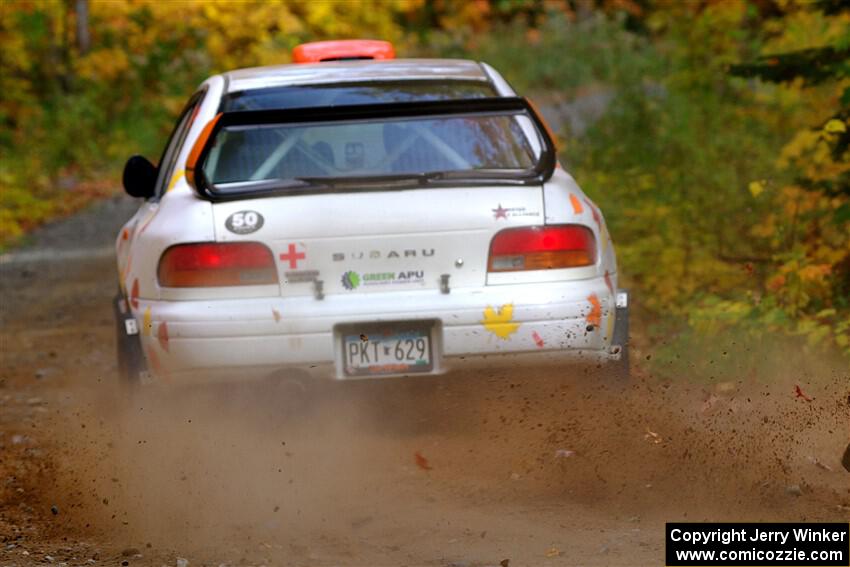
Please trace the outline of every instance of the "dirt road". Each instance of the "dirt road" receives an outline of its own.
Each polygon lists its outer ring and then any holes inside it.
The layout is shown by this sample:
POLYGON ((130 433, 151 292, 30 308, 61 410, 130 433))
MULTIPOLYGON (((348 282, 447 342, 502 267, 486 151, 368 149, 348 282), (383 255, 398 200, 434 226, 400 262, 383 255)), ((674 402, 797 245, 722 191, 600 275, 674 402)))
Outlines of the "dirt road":
POLYGON ((235 565, 500 565, 662 565, 665 521, 773 520, 850 520, 850 477, 838 462, 850 434, 850 376, 846 369, 815 361, 777 376, 724 376, 708 385, 641 374, 626 392, 605 391, 580 373, 506 360, 492 370, 471 370, 436 380, 349 384, 293 412, 282 400, 288 389, 269 383, 157 391, 129 400, 117 391, 110 300, 116 287, 113 261, 105 250, 131 205, 117 199, 39 234, 31 248, 0 263, 0 502, 0 564, 135 565, 235 565), (807 397, 794 394, 799 384, 807 397))

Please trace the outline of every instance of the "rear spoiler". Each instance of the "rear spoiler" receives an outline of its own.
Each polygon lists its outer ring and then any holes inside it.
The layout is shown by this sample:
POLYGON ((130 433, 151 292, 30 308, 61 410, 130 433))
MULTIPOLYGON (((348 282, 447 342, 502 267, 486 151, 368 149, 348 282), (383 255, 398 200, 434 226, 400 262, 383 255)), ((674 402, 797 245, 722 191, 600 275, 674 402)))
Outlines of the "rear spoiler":
POLYGON ((542 183, 551 177, 556 166, 556 148, 548 127, 528 100, 522 97, 493 97, 484 98, 336 106, 305 108, 227 112, 218 114, 205 126, 192 148, 185 166, 186 180, 201 197, 213 202, 267 196, 275 192, 267 190, 249 191, 232 194, 217 192, 205 175, 202 167, 219 131, 230 126, 246 126, 288 124, 300 124, 345 121, 362 121, 398 118, 487 115, 503 113, 523 113, 532 120, 540 136, 542 146, 542 155, 532 175, 522 180, 526 183, 542 183))

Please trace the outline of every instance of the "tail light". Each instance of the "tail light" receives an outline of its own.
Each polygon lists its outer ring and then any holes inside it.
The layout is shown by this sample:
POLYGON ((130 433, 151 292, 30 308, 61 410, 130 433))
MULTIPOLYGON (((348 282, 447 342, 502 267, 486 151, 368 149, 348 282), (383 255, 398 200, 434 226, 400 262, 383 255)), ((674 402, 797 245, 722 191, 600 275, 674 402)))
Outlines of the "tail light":
POLYGON ((278 279, 274 259, 270 250, 262 244, 254 242, 240 242, 238 243, 201 243, 176 245, 167 249, 159 261, 158 278, 161 287, 205 287, 251 285, 278 284, 278 279))
POLYGON ((503 230, 496 234, 491 243, 488 267, 489 272, 500 272, 532 270, 558 269, 593 265, 596 261, 596 241, 593 233, 588 227, 577 225, 555 225, 551 226, 522 227, 503 230))

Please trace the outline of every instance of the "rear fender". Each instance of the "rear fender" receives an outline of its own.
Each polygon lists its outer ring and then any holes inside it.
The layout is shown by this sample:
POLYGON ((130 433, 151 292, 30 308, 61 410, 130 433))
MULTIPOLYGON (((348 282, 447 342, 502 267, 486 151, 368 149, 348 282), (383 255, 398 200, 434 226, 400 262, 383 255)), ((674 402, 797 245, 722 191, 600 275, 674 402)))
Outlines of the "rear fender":
POLYGON ((612 297, 618 285, 616 258, 613 243, 601 210, 587 197, 570 174, 559 167, 555 171, 551 179, 544 184, 545 224, 580 224, 590 227, 596 238, 598 249, 597 271, 599 275, 605 277, 612 297))

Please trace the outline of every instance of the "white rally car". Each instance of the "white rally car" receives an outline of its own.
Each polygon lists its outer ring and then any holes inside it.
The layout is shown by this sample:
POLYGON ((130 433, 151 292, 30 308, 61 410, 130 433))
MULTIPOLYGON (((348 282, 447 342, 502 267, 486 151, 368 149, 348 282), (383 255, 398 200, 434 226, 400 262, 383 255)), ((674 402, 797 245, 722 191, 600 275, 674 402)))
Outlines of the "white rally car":
POLYGON ((557 162, 553 140, 533 107, 487 64, 464 60, 395 59, 391 44, 375 41, 341 41, 304 44, 294 50, 295 64, 238 70, 211 77, 190 97, 156 167, 139 155, 128 160, 123 179, 127 193, 145 201, 116 238, 120 293, 116 301, 119 365, 127 380, 161 382, 268 374, 290 368, 341 379, 443 373, 458 359, 506 353, 543 353, 604 368, 620 377, 628 374, 628 294, 619 289, 614 249, 601 213, 557 162))

